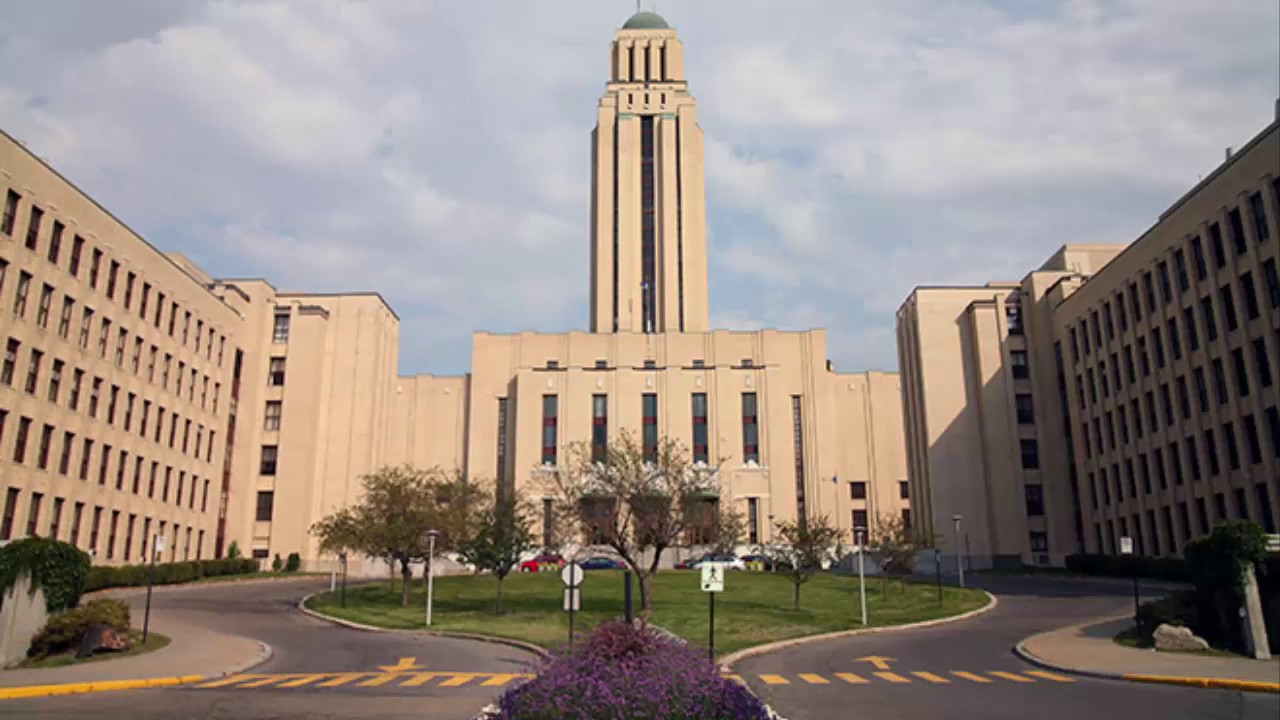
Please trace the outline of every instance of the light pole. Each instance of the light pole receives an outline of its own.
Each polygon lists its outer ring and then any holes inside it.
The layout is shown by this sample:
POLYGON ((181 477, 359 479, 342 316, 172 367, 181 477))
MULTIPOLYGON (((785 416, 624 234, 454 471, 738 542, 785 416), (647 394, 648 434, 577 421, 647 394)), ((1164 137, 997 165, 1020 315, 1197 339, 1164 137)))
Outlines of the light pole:
POLYGON ((439 535, 439 531, 433 530, 428 530, 425 534, 428 543, 427 574, 427 585, 425 615, 425 623, 429 628, 432 623, 433 583, 434 574, 433 567, 435 538, 439 535))
POLYGON ((964 560, 961 548, 961 526, 962 516, 958 513, 953 515, 953 519, 955 534, 955 547, 957 555, 957 561, 959 580, 959 587, 965 588, 964 571, 964 560))
POLYGON ((347 572, 347 563, 348 555, 346 549, 339 552, 339 559, 341 564, 342 570, 341 601, 341 607, 346 608, 347 572))
POLYGON ((858 548, 858 561, 859 587, 861 611, 861 622, 863 626, 867 626, 867 610, 865 588, 864 560, 865 554, 864 540, 866 529, 862 527, 855 527, 855 538, 858 548))
POLYGON ((145 606, 142 643, 145 645, 149 636, 149 625, 156 556, 164 550, 164 536, 158 533, 153 536, 149 566, 145 606))

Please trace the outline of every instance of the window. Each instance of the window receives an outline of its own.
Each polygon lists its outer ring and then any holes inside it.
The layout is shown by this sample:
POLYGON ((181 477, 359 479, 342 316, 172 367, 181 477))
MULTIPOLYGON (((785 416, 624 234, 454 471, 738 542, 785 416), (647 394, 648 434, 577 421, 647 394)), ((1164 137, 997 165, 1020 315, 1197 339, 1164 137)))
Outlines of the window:
POLYGON ((281 423, 282 405, 282 401, 267 401, 265 411, 264 430, 269 431, 279 431, 281 423))
POLYGON ((1219 297, 1222 305, 1224 325, 1227 333, 1233 331, 1238 327, 1238 322, 1231 290, 1230 285, 1224 285, 1219 290, 1219 297))
POLYGON ((107 355, 108 340, 112 323, 109 319, 105 317, 101 319, 98 346, 99 356, 105 359, 107 355))
POLYGON ((1152 345, 1154 349, 1155 359, 1155 365, 1157 369, 1165 367, 1165 355, 1164 346, 1161 340, 1160 328, 1152 328, 1150 335, 1152 345))
POLYGON ((88 481, 89 473, 91 459, 91 455, 95 441, 86 438, 82 442, 82 448, 80 465, 78 475, 79 479, 83 481, 88 481))
POLYGON ((602 462, 607 458, 608 435, 608 395, 598 394, 592 396, 592 459, 597 462, 602 462))
POLYGON ((850 483, 851 495, 851 500, 867 500, 867 483, 864 481, 854 481, 850 483))
POLYGON ((274 316, 273 335, 273 343, 285 343, 288 341, 290 325, 290 316, 287 310, 283 312, 278 311, 274 316))
POLYGON ((1253 222, 1255 235, 1258 242, 1266 241, 1269 237, 1269 230, 1266 218, 1262 195, 1258 192, 1253 192, 1249 199, 1249 203, 1251 215, 1253 222))
POLYGON ((1162 298, 1165 304, 1172 302, 1172 295, 1168 267, 1167 263, 1163 260, 1158 262, 1157 267, 1157 274, 1162 298))
POLYGON ((87 349, 89 345, 90 332, 94 314, 94 310, 89 307, 85 307, 82 312, 82 318, 79 336, 79 345, 81 349, 87 349))
POLYGON ((759 498, 751 497, 747 499, 748 508, 747 519, 748 542, 753 545, 759 543, 759 498))
MULTIPOLYGON (((12 538, 12 530, 18 501, 20 492, 17 488, 7 488, 3 518, 0 522, 0 540, 8 540, 12 538)), ((9 220, 6 214, 6 221, 9 220)), ((10 193, 11 198, 14 193, 10 193)))
POLYGON ((868 516, 868 511, 864 509, 852 510, 852 523, 854 530, 862 530, 864 537, 864 543, 868 538, 869 529, 868 516))
POLYGON ((1239 285, 1244 299, 1247 319, 1250 320, 1257 319, 1260 315, 1260 305, 1251 273, 1252 272, 1246 271, 1239 278, 1239 285))
POLYGON ((270 359, 269 370, 269 385, 275 387, 283 386, 285 382, 286 362, 286 358, 282 357, 274 357, 270 359))
POLYGON ((1225 372, 1223 363, 1220 358, 1213 358, 1212 363, 1215 385, 1215 389, 1219 404, 1223 404, 1227 403, 1228 393, 1225 372))
POLYGON ((123 306, 127 309, 132 305, 132 301, 134 286, 137 278, 133 272, 128 272, 126 278, 125 292, 123 300, 123 306))
POLYGON ((69 296, 64 296, 59 320, 58 331, 58 335, 65 340, 69 337, 70 324, 74 308, 74 300, 69 296))
MULTIPOLYGON (((12 236, 17 212, 17 206, 22 196, 11 190, 6 191, 6 198, 2 216, 0 216, 0 231, 6 235, 12 236)), ((2 539, 8 539, 8 534, 6 533, 2 539)))
POLYGON ((1255 361, 1260 387, 1270 387, 1272 383, 1272 378, 1269 355, 1264 338, 1258 338, 1253 341, 1253 345, 1255 356, 1255 361))
POLYGON ((658 411, 657 394, 642 394, 642 449, 644 462, 656 463, 658 452, 658 411))
POLYGON ((707 463, 709 455, 707 413, 707 397, 705 393, 692 393, 693 451, 693 462, 698 463, 707 463))
POLYGON ((84 240, 80 236, 76 235, 73 240, 72 248, 69 261, 68 271, 73 277, 78 276, 84 244, 84 240))
POLYGON ((1182 313, 1183 321, 1189 352, 1193 352, 1197 350, 1199 346, 1199 339, 1194 319, 1194 314, 1191 307, 1185 307, 1182 313))
POLYGON ((56 540, 59 538, 59 533, 61 525, 61 516, 65 500, 59 497, 54 499, 52 514, 49 530, 49 538, 56 540))
POLYGON ((123 368, 124 364, 124 357, 128 334, 126 328, 121 327, 118 331, 117 336, 117 341, 114 354, 114 361, 117 367, 123 368))
POLYGON ((108 299, 114 299, 120 265, 118 261, 110 261, 107 280, 106 295, 108 299))
POLYGON ((1028 516, 1044 516, 1043 491, 1042 486, 1029 484, 1024 486, 1026 512, 1028 516))
POLYGON ((1186 265, 1185 254, 1181 248, 1176 248, 1173 253, 1175 273, 1178 289, 1180 293, 1188 290, 1190 284, 1186 265))
POLYGON ((49 318, 53 293, 53 287, 47 284, 43 284, 40 298, 38 304, 37 317, 36 321, 38 326, 43 329, 47 329, 49 318))
POLYGON ((0 383, 11 386, 15 372, 17 356, 21 344, 18 340, 10 338, 7 341, 3 365, 0 369, 0 383))
POLYGON ((271 476, 276 475, 277 467, 278 447, 273 445, 265 445, 261 448, 260 471, 260 475, 271 476))
POLYGON ((32 275, 24 271, 20 271, 19 277, 13 305, 13 315, 18 318, 24 317, 25 313, 32 275))
POLYGON ((37 458, 37 468, 45 471, 48 467, 49 458, 54 430, 53 425, 45 424, 42 429, 37 458))
POLYGON ((257 501, 255 517, 256 521, 261 522, 271 522, 273 514, 274 496, 273 491, 259 491, 257 494, 257 501))
POLYGON ((1196 277, 1199 280, 1204 280, 1207 276, 1207 266, 1205 260, 1201 238, 1197 236, 1191 240, 1191 248, 1196 277))
POLYGON ((1020 441, 1021 466, 1025 469, 1035 469, 1039 468, 1038 450, 1037 440, 1029 438, 1021 438, 1020 441))
POLYGON ((1243 352, 1240 348, 1232 349, 1233 369, 1239 397, 1248 397, 1250 390, 1243 352))
POLYGON ((37 250, 39 233, 44 211, 33 204, 30 209, 25 245, 30 250, 37 250))
POLYGON ((43 494, 38 492, 32 492, 31 497, 28 517, 27 536, 35 536, 38 534, 39 520, 39 515, 43 498, 43 494))
POLYGON ((1273 457, 1280 458, 1280 411, 1273 405, 1265 410, 1268 425, 1269 439, 1272 451, 1273 457))
POLYGON ((1142 275, 1143 287, 1146 304, 1146 308, 1149 313, 1154 313, 1156 309, 1156 299, 1153 282, 1153 277, 1151 271, 1147 271, 1142 275))
POLYGON ((541 461, 543 465, 553 466, 557 464, 558 430, 558 397, 554 395, 544 395, 542 399, 542 442, 541 461))
POLYGON ((1016 294, 1007 299, 1005 303, 1005 312, 1009 335, 1023 335, 1022 315, 1021 311, 1020 300, 1016 294))
POLYGON ((48 402, 57 403, 60 388, 63 370, 65 366, 65 362, 59 359, 55 359, 52 365, 47 396, 48 402))
POLYGON ((1260 440, 1257 426, 1255 418, 1251 415, 1245 415, 1243 419, 1248 457, 1250 464, 1258 464, 1262 462, 1262 458, 1260 440))
POLYGON ((1104 301, 1102 317, 1103 315, 1106 339, 1109 341, 1114 338, 1114 329, 1113 316, 1111 310, 1111 305, 1110 301, 1104 301))
POLYGON ((1138 288, 1136 282, 1129 282, 1129 293, 1130 307, 1135 322, 1139 321, 1143 318, 1139 299, 1138 288))
POLYGON ((71 432, 64 432, 63 437, 62 447, 59 459, 58 470, 59 474, 66 476, 69 473, 71 456, 75 438, 75 434, 71 432))
POLYGON ((1215 266, 1218 270, 1226 266, 1226 257, 1222 237, 1220 225, 1215 222, 1209 225, 1210 244, 1215 266))
POLYGON ((34 395, 38 386, 40 367, 42 362, 43 356, 42 352, 33 348, 30 352, 30 356, 24 390, 29 394, 34 395))
POLYGON ((31 418, 21 417, 19 421, 12 458, 14 463, 21 464, 25 461, 26 446, 28 439, 32 422, 31 418))
POLYGON ((1020 424, 1030 424, 1034 423, 1034 412, 1032 396, 1029 394, 1016 394, 1015 401, 1017 420, 1020 424))
POLYGON ((89 284, 92 289, 97 289, 98 285, 103 254, 100 249, 95 248, 92 252, 89 273, 89 284))
POLYGON ((1176 318, 1170 318, 1167 322, 1168 342, 1170 350, 1174 361, 1180 360, 1182 355, 1182 348, 1179 335, 1176 318))
POLYGON ((1269 303, 1272 308, 1280 308, 1280 274, 1277 270, 1276 258, 1269 258, 1263 264, 1264 280, 1269 303))
POLYGON ((1240 209, 1237 207, 1230 209, 1228 215, 1229 224, 1234 248, 1237 255, 1244 255, 1247 251, 1247 247, 1242 216, 1240 209))
POLYGON ((743 463, 759 463, 759 449, 757 403, 757 394, 753 392, 747 393, 743 392, 742 398, 743 463))
POLYGON ((903 500, 909 500, 909 485, 908 481, 898 481, 899 491, 899 498, 903 500))
POLYGON ((1024 379, 1029 378, 1029 370, 1027 354, 1025 350, 1010 350, 1010 359, 1012 370, 1012 374, 1015 379, 1024 379))

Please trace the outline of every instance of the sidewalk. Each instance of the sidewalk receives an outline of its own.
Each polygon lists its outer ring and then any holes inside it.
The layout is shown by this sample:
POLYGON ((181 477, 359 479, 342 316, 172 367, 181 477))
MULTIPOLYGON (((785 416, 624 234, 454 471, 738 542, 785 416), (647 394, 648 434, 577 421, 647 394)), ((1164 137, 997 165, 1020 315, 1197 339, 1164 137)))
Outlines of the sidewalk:
POLYGON ((1014 651, 1027 661, 1056 670, 1084 675, 1113 679, 1280 693, 1280 660, 1260 661, 1243 658, 1216 657, 1189 653, 1160 652, 1122 646, 1113 641, 1114 636, 1132 625, 1131 617, 1126 616, 1059 629, 1026 638, 1014 651))

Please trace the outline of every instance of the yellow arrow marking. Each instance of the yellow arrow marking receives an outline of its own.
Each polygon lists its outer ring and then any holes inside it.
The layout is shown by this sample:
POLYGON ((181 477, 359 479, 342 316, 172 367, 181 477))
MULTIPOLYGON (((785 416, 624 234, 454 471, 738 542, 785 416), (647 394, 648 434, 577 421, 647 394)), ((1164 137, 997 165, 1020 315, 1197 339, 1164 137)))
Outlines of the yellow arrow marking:
POLYGON ((870 662, 876 670, 890 670, 890 665, 888 664, 897 660, 893 658, 878 656, 867 656, 865 657, 855 659, 855 662, 870 662))
POLYGON ((392 673, 386 673, 388 674, 375 675, 371 678, 357 684, 357 687, 377 687, 388 683, 400 677, 398 674, 392 673))
POLYGON ((385 672, 404 672, 420 670, 425 668, 416 665, 416 657, 402 657, 396 665, 386 666, 379 666, 379 669, 385 672))

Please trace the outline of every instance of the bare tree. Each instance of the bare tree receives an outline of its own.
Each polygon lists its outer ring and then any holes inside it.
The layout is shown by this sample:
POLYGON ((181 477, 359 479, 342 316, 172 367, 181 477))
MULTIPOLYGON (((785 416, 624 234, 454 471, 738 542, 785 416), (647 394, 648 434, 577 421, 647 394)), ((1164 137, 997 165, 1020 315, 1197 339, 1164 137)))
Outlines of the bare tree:
POLYGON ((692 463, 685 447, 677 440, 663 437, 647 448, 625 431, 603 448, 585 443, 571 444, 564 464, 549 470, 544 466, 540 474, 546 495, 552 499, 555 519, 563 526, 562 538, 580 537, 590 544, 608 545, 635 574, 639 582, 641 610, 646 616, 653 606, 652 577, 656 574, 662 553, 691 528, 706 526, 705 503, 719 496, 718 467, 692 463))
POLYGON ((827 563, 834 561, 840 554, 840 530, 832 525, 825 515, 797 521, 781 521, 776 526, 776 537, 774 542, 760 547, 760 552, 770 558, 774 568, 788 576, 794 587, 794 609, 799 609, 801 586, 806 582, 827 563))
POLYGON ((874 537, 868 538, 866 550, 880 567, 882 579, 882 588, 887 587, 887 576, 897 576, 900 581, 900 587, 905 591, 905 578, 911 574, 917 554, 925 549, 933 546, 933 538, 908 528, 902 518, 892 513, 885 513, 877 517, 874 537))

